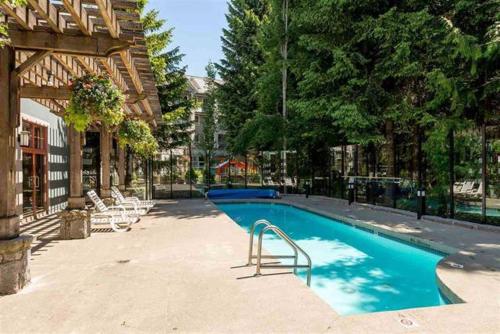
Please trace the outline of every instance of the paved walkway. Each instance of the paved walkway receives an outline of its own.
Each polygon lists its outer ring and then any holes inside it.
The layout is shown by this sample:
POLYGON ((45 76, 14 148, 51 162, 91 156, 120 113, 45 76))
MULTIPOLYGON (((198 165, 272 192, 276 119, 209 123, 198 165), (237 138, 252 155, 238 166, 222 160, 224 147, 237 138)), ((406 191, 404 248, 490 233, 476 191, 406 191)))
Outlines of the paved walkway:
POLYGON ((344 317, 338 315, 325 303, 293 275, 274 275, 251 279, 254 269, 244 267, 247 252, 248 234, 209 203, 201 200, 165 202, 147 218, 145 218, 128 233, 94 233, 90 239, 78 241, 58 241, 34 254, 31 268, 33 283, 19 295, 0 297, 0 333, 126 333, 130 332, 179 333, 191 332, 232 333, 250 332, 341 333, 500 333, 499 285, 500 234, 475 231, 433 223, 418 222, 408 217, 361 208, 353 209, 334 201, 315 198, 306 202, 302 199, 291 197, 287 200, 323 211, 329 211, 366 220, 383 228, 396 229, 400 232, 415 233, 422 237, 443 238, 467 249, 463 255, 478 257, 463 269, 461 285, 475 286, 478 296, 486 296, 482 303, 476 302, 433 308, 344 317), (402 325, 409 320, 415 324, 409 328, 402 325))

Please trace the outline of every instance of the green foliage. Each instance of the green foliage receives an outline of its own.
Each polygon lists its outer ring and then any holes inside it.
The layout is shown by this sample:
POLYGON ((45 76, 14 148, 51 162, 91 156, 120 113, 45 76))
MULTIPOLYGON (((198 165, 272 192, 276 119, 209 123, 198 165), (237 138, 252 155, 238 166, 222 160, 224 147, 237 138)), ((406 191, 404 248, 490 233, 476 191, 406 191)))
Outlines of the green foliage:
POLYGON ((187 183, 190 179, 193 184, 198 182, 202 177, 202 173, 203 172, 192 169, 189 169, 185 174, 184 178, 187 183))
MULTIPOLYGON (((288 145, 310 160, 325 163, 320 154, 327 147, 345 143, 359 144, 363 147, 378 147, 388 143, 388 138, 407 138, 405 145, 414 145, 412 138, 419 128, 427 134, 424 147, 430 170, 429 182, 439 194, 445 194, 449 185, 447 144, 446 137, 450 129, 454 129, 458 140, 469 149, 471 165, 478 162, 477 134, 471 130, 486 121, 500 122, 499 102, 500 90, 500 64, 499 2, 490 0, 412 1, 389 2, 380 0, 361 1, 317 0, 289 0, 289 32, 284 34, 284 0, 266 0, 259 4, 266 9, 254 38, 249 38, 255 31, 246 19, 249 1, 232 1, 228 17, 228 29, 223 40, 226 57, 222 64, 227 69, 228 85, 221 92, 221 112, 231 135, 233 151, 253 149, 280 149, 282 135, 286 134, 288 145), (279 118, 282 106, 282 69, 288 68, 288 119, 285 123, 279 118), (259 62, 248 61, 238 50, 249 52, 241 43, 255 45, 260 54, 259 62), (247 71, 249 64, 256 65, 251 73, 257 73, 255 89, 247 89, 238 80, 250 81, 247 71), (288 43, 288 60, 284 62, 283 47, 285 39, 288 43), (248 100, 255 103, 247 109, 248 100)), ((465 162, 455 170, 458 177, 475 178, 478 169, 465 162)))
POLYGON ((90 125, 96 122, 100 122, 103 126, 110 127, 118 126, 124 120, 124 114, 122 110, 124 102, 124 97, 120 90, 115 87, 110 79, 104 76, 86 75, 76 79, 71 84, 71 95, 69 103, 64 116, 66 123, 74 126, 77 131, 82 132, 86 130, 90 125))
POLYGON ((236 144, 236 139, 240 130, 248 120, 254 116, 257 109, 257 99, 255 83, 258 77, 259 68, 264 62, 262 50, 259 45, 258 36, 261 27, 265 22, 269 7, 267 1, 255 0, 231 0, 228 4, 228 14, 226 15, 228 26, 223 32, 222 40, 224 57, 216 66, 219 74, 224 83, 219 87, 217 97, 221 123, 227 133, 228 147, 232 153, 244 153, 236 151, 242 146, 236 144))
POLYGON ((492 148, 493 152, 494 152, 499 155, 500 155, 500 139, 496 140, 495 139, 492 143, 492 148))
POLYGON ((147 158, 154 156, 157 152, 159 148, 158 144, 155 138, 152 134, 151 130, 147 123, 141 120, 125 120, 120 126, 118 133, 118 142, 121 147, 128 145, 134 153, 142 157, 147 158))
POLYGON ((172 37, 173 29, 169 29, 165 32, 160 32, 166 21, 158 19, 158 12, 154 10, 144 14, 144 10, 147 0, 141 0, 139 3, 140 12, 143 13, 142 17, 143 23, 147 32, 147 43, 151 61, 155 75, 163 117, 163 121, 155 130, 154 135, 161 150, 170 150, 188 144, 191 140, 191 127, 190 116, 191 110, 195 107, 196 103, 194 98, 186 94, 188 88, 188 84, 185 74, 186 68, 180 66, 183 56, 178 47, 168 50, 172 37))
POLYGON ((149 59, 151 64, 157 85, 162 85, 166 83, 167 79, 167 62, 168 60, 165 56, 165 50, 172 40, 173 28, 171 28, 163 31, 166 21, 159 18, 159 11, 154 9, 149 11, 144 11, 149 0, 140 0, 138 4, 139 8, 139 12, 141 15, 141 21, 146 37, 145 41, 147 46, 149 59))
POLYGON ((155 130, 155 136, 161 149, 166 150, 170 150, 189 144, 191 141, 191 135, 190 108, 182 106, 163 115, 163 123, 155 130))
POLYGON ((206 153, 206 156, 210 158, 211 152, 215 147, 216 117, 217 119, 216 90, 216 70, 214 64, 210 62, 206 67, 207 77, 206 81, 207 91, 202 107, 204 113, 203 122, 203 130, 199 145, 206 153))

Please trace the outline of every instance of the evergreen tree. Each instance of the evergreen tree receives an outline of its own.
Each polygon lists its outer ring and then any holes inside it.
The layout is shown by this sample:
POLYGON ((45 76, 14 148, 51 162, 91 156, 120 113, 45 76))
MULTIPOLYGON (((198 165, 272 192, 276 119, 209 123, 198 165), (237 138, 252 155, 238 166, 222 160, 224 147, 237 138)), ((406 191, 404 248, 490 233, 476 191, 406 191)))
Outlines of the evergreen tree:
POLYGON ((227 133, 227 138, 229 149, 233 153, 244 153, 247 148, 235 142, 240 130, 248 120, 253 118, 257 109, 257 101, 255 85, 260 67, 263 63, 263 56, 257 38, 260 28, 265 21, 268 10, 267 1, 257 0, 230 0, 228 7, 228 13, 226 17, 228 24, 228 28, 224 29, 222 39, 224 58, 216 67, 223 81, 223 85, 218 88, 218 105, 220 112, 220 120, 227 133))
POLYGON ((161 149, 166 151, 190 144, 192 131, 191 130, 192 125, 190 119, 191 111, 196 105, 195 99, 187 94, 188 86, 188 82, 186 76, 186 67, 180 66, 184 55, 180 53, 179 47, 175 47, 168 51, 168 44, 167 49, 161 56, 162 60, 165 64, 165 68, 163 70, 165 79, 163 83, 157 86, 159 95, 160 103, 163 115, 163 121, 156 130, 155 134, 161 149))
POLYGON ((215 65, 211 62, 205 67, 207 75, 206 81, 207 91, 206 96, 203 102, 203 111, 204 113, 202 135, 200 139, 200 147, 205 153, 205 162, 206 166, 205 175, 205 182, 209 187, 211 178, 211 173, 210 169, 213 151, 215 148, 215 135, 217 128, 217 113, 216 90, 216 72, 215 65))
POLYGON ((167 75, 166 70, 169 65, 168 56, 165 56, 164 51, 171 41, 173 32, 173 27, 164 31, 164 28, 166 21, 159 18, 159 11, 154 9, 148 11, 144 10, 149 0, 139 0, 138 3, 139 11, 141 15, 141 20, 146 38, 146 43, 148 51, 148 54, 157 85, 163 85, 167 79, 167 75))

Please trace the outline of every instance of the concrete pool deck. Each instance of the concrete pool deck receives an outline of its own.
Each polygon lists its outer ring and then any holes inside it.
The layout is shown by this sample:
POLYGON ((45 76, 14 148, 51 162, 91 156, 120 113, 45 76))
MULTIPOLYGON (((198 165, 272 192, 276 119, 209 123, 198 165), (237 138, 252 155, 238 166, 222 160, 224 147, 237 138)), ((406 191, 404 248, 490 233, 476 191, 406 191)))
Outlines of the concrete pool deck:
POLYGON ((352 316, 340 316, 297 278, 289 274, 252 277, 255 269, 245 267, 248 243, 248 234, 212 204, 202 200, 166 201, 127 233, 94 233, 90 239, 75 241, 58 241, 37 249, 31 263, 32 284, 18 295, 0 297, 0 333, 133 333, 137 332, 170 333, 200 332, 253 333, 285 332, 308 333, 500 333, 500 234, 417 220, 410 217, 358 207, 349 207, 342 202, 316 197, 306 200, 302 197, 290 196, 283 201, 327 214, 337 214, 384 229, 429 240, 461 250, 452 260, 464 265, 464 269, 455 269, 445 264, 438 269, 439 278, 467 303, 454 305, 352 316))

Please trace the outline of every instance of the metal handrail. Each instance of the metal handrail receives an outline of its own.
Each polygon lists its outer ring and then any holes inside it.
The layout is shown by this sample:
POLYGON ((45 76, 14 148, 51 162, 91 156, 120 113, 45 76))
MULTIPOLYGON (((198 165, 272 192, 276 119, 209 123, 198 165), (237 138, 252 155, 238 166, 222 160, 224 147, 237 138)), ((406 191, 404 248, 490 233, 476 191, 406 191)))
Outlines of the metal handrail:
POLYGON ((307 253, 300 247, 278 227, 265 220, 259 220, 252 225, 250 237, 250 241, 248 265, 253 265, 252 259, 257 258, 256 269, 256 275, 261 275, 261 268, 267 268, 271 269, 288 268, 293 269, 294 273, 297 274, 297 268, 304 268, 308 269, 307 278, 307 285, 310 286, 311 280, 312 261, 307 253), (267 231, 271 231, 284 240, 294 251, 294 255, 262 255, 262 250, 263 236, 267 231), (294 265, 270 264, 262 264, 262 258, 294 258, 294 265), (255 228, 260 225, 267 225, 260 231, 259 235, 257 255, 253 255, 253 239, 255 228), (299 252, 304 255, 307 261, 307 265, 298 265, 298 254, 299 252))

